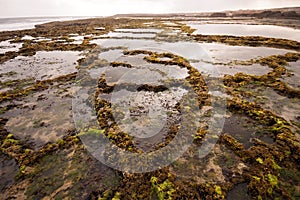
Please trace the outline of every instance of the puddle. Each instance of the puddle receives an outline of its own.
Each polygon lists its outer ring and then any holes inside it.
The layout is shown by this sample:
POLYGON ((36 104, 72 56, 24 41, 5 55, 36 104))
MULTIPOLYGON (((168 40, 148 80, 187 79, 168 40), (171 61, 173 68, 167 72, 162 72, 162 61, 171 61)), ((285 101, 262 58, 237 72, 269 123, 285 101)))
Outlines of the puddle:
POLYGON ((131 50, 137 49, 146 50, 153 49, 154 51, 161 50, 161 52, 173 52, 173 53, 184 57, 188 59, 197 59, 201 58, 201 56, 205 55, 205 53, 201 47, 201 44, 189 42, 178 42, 172 43, 162 42, 158 42, 150 40, 140 40, 120 39, 97 39, 99 40, 94 40, 90 43, 94 43, 102 46, 107 48, 112 47, 117 47, 121 46, 124 47, 128 47, 130 51, 131 50))
POLYGON ((156 35, 155 33, 145 33, 129 32, 109 32, 108 34, 102 35, 99 37, 103 37, 120 38, 149 38, 154 39, 156 35))
MULTIPOLYGON (((141 55, 129 56, 123 56, 118 58, 117 61, 120 62, 124 62, 130 64, 134 67, 139 69, 143 69, 147 70, 147 69, 153 72, 157 72, 161 74, 161 73, 165 76, 175 79, 183 79, 189 76, 188 71, 186 68, 182 68, 176 65, 171 65, 165 66, 167 65, 148 63, 145 59, 144 61, 144 57, 147 55, 139 54, 141 55)), ((158 58, 161 60, 170 60, 170 58, 165 58, 158 58)), ((167 80, 164 78, 160 80, 167 80)))
POLYGON ((7 188, 13 184, 15 183, 15 177, 18 173, 19 170, 17 162, 12 158, 0 152, 0 188, 0 192, 7 188))
MULTIPOLYGON (((120 50, 112 50, 116 55, 115 62, 124 62, 132 65, 132 68, 120 67, 107 67, 105 73, 105 79, 108 85, 117 84, 111 94, 103 94, 99 95, 100 98, 109 101, 113 104, 113 113, 117 113, 114 118, 121 129, 123 131, 134 137, 134 141, 137 147, 146 152, 154 150, 157 146, 165 141, 170 131, 170 127, 177 123, 180 118, 180 114, 175 107, 180 100, 188 91, 181 87, 171 87, 161 91, 147 91, 147 87, 143 88, 146 90, 141 89, 143 85, 147 84, 151 87, 159 87, 165 83, 163 81, 174 79, 184 79, 189 75, 187 69, 183 69, 176 65, 169 66, 158 64, 148 63, 143 59, 145 55, 136 55, 132 56, 124 55, 120 57, 118 56, 123 52, 120 50)), ((100 53, 99 57, 102 58, 106 56, 110 51, 106 54, 100 53)))
POLYGON ((29 35, 25 35, 25 36, 20 39, 22 40, 35 40, 36 38, 29 35))
POLYGON ((245 74, 261 76, 266 74, 272 71, 272 69, 267 66, 263 66, 258 64, 254 64, 249 66, 237 66, 219 65, 215 65, 208 63, 202 62, 198 62, 196 63, 191 63, 191 65, 197 69, 203 74, 215 77, 222 77, 227 74, 230 75, 234 75, 238 73, 245 73, 245 74))
POLYGON ((54 142, 68 133, 68 131, 74 129, 72 113, 72 97, 69 95, 72 94, 72 84, 68 86, 58 86, 58 88, 49 89, 42 92, 38 92, 15 102, 19 106, 6 112, 0 116, 9 119, 5 127, 8 131, 22 140, 27 142, 37 149, 49 142, 54 142))
POLYGON ((58 150, 54 153, 48 154, 35 163, 35 170, 30 174, 32 177, 32 181, 26 185, 26 195, 34 199, 42 199, 46 196, 52 199, 63 199, 67 198, 76 199, 89 199, 93 192, 98 191, 102 191, 101 193, 109 189, 117 187, 120 183, 121 178, 116 171, 106 166, 91 156, 87 151, 71 146, 71 148, 62 150, 58 150))
POLYGON ((80 35, 77 33, 72 33, 68 35, 71 37, 75 37, 80 35))
POLYGON ((179 25, 173 22, 169 22, 167 21, 162 23, 165 25, 171 27, 178 27, 179 25))
POLYGON ((81 58, 80 52, 66 51, 58 51, 46 52, 42 51, 36 53, 36 55, 29 57, 19 56, 0 65, 0 74, 11 73, 13 75, 0 77, 2 82, 13 80, 32 78, 36 80, 43 80, 55 78, 60 76, 69 74, 77 71, 76 67, 77 65, 77 60, 81 58))
POLYGON ((80 35, 76 36, 71 36, 70 39, 76 40, 70 43, 72 44, 81 44, 83 41, 85 36, 81 36, 80 35))
POLYGON ((8 41, 4 41, 0 42, 0 54, 5 54, 6 52, 13 51, 17 51, 22 47, 22 43, 10 43, 10 40, 6 40, 8 41))
POLYGON ((266 37, 287 39, 291 40, 300 41, 300 30, 287 27, 278 26, 270 25, 258 25, 236 24, 197 24, 193 23, 191 24, 186 24, 197 30, 192 34, 213 35, 221 35, 244 36, 261 36, 266 37))
POLYGON ((220 146, 217 152, 215 162, 217 164, 221 167, 222 171, 222 176, 224 176, 225 181, 230 181, 234 176, 238 175, 238 176, 243 173, 243 169, 248 167, 241 161, 241 158, 239 157, 231 150, 224 144, 220 144, 219 146, 220 146))
POLYGON ((264 109, 269 110, 273 112, 277 115, 282 117, 288 121, 295 121, 299 123, 300 121, 300 108, 299 99, 297 98, 288 98, 280 95, 273 90, 274 89, 263 87, 259 87, 254 89, 252 87, 251 91, 256 95, 256 98, 250 100, 254 101, 264 108, 264 109))
POLYGON ((223 44, 211 43, 200 43, 201 46, 206 52, 210 57, 212 61, 219 62, 225 62, 225 63, 236 60, 248 60, 256 58, 267 57, 273 55, 278 55, 285 54, 289 52, 288 50, 280 49, 265 47, 257 47, 235 46, 231 46, 223 44))
POLYGON ((176 161, 170 166, 170 171, 175 174, 177 179, 181 179, 185 181, 191 181, 198 184, 208 183, 215 183, 219 184, 227 181, 232 178, 233 174, 241 174, 242 169, 246 167, 235 154, 224 145, 216 144, 211 152, 207 156, 199 158, 199 151, 200 147, 193 145, 188 152, 187 152, 176 161))
POLYGON ((146 22, 142 24, 149 26, 155 25, 155 22, 146 22))
POLYGON ((181 30, 166 30, 164 31, 157 36, 161 38, 162 37, 175 36, 179 36, 181 32, 181 30))
POLYGON ((189 76, 188 70, 185 68, 181 68, 178 66, 173 65, 171 66, 167 66, 169 67, 163 66, 161 67, 163 68, 161 68, 163 72, 167 73, 167 76, 174 79, 183 79, 189 76))
POLYGON ((266 57, 272 55, 279 55, 284 54, 290 52, 290 51, 282 49, 271 48, 265 47, 255 47, 235 46, 231 46, 223 44, 211 43, 180 42, 175 42, 171 43, 165 42, 159 42, 148 40, 114 39, 97 39, 90 42, 103 46, 107 48, 114 47, 127 47, 131 50, 138 49, 144 49, 146 50, 150 48, 156 49, 160 49, 166 52, 172 52, 176 54, 191 60, 199 60, 219 62, 223 62, 227 63, 234 60, 248 60, 260 57, 266 57))
POLYGON ((123 52, 123 50, 119 49, 114 49, 116 50, 111 50, 104 52, 100 53, 98 57, 99 59, 103 59, 109 61, 107 62, 112 62, 116 61, 120 57, 124 55, 123 52))
POLYGON ((291 74, 290 76, 283 76, 282 80, 291 86, 295 88, 300 89, 300 61, 296 61, 298 62, 292 62, 287 66, 285 66, 286 68, 291 74))
POLYGON ((128 32, 135 33, 158 33, 162 32, 163 29, 155 29, 149 28, 145 29, 141 28, 142 29, 115 29, 115 32, 126 32, 130 33, 128 32))
POLYGON ((68 44, 68 42, 64 39, 59 39, 53 38, 52 41, 53 43, 57 43, 68 44))
MULTIPOLYGON (((189 76, 187 68, 182 68, 176 65, 170 65, 168 66, 160 64, 155 64, 147 62, 144 57, 149 55, 142 54, 134 55, 124 55, 122 50, 118 49, 116 50, 108 50, 110 51, 100 53, 98 57, 100 59, 104 59, 110 62, 119 62, 129 64, 133 67, 131 69, 123 67, 117 67, 111 68, 106 72, 108 76, 108 81, 111 82, 111 77, 116 77, 113 82, 121 78, 121 75, 127 73, 140 73, 142 78, 141 70, 145 73, 151 76, 154 75, 151 73, 156 73, 160 74, 159 76, 159 80, 166 80, 166 77, 176 79, 183 79, 189 76), (162 78, 161 74, 164 76, 162 78)), ((165 58, 160 58, 160 60, 170 60, 170 58, 163 57, 165 58)))
POLYGON ((103 73, 104 75, 105 73, 108 68, 109 67, 104 67, 100 68, 93 68, 89 70, 89 76, 93 79, 99 79, 103 73))
MULTIPOLYGON (((198 154, 197 147, 194 147, 193 150, 185 153, 178 159, 173 163, 170 166, 170 170, 172 174, 175 174, 177 179, 180 180, 192 182, 199 184, 208 182, 212 183, 216 183, 216 182, 220 183, 224 182, 224 178, 221 172, 220 167, 217 163, 216 165, 214 161, 215 159, 215 155, 213 151, 210 154, 203 158, 199 158, 198 154)), ((217 145, 213 148, 216 149, 218 148, 217 145)))
POLYGON ((52 40, 53 39, 42 37, 38 37, 33 41, 36 42, 48 42, 52 40))
POLYGON ((120 57, 114 57, 118 59, 114 60, 115 61, 127 63, 133 65, 131 66, 142 67, 146 65, 150 66, 152 64, 154 66, 156 66, 156 64, 149 63, 145 60, 144 59, 145 56, 148 56, 144 54, 140 54, 136 55, 128 55, 120 57))
MULTIPOLYGON (((108 39, 106 40, 94 40, 94 42, 106 48, 122 46, 127 47, 131 50, 138 49, 142 49, 146 50, 153 49, 156 51, 158 50, 175 53, 191 60, 202 60, 212 62, 222 62, 226 63, 235 60, 248 60, 262 56, 264 57, 269 56, 275 54, 283 54, 289 52, 285 50, 271 48, 261 47, 251 47, 231 46, 220 44, 213 44, 201 43, 201 44, 189 42, 178 42, 174 43, 158 42, 146 40, 134 40, 122 39, 116 40, 108 39)), ((235 74, 239 72, 249 73, 255 75, 262 75, 266 74, 272 70, 269 67, 256 64, 249 66, 227 66, 213 65, 201 62, 192 64, 201 72, 205 72, 209 74, 215 74, 219 76, 223 76, 225 74, 235 74)), ((144 65, 143 56, 139 55, 141 57, 132 57, 120 58, 121 61, 128 61, 131 65, 131 63, 135 63, 132 65, 144 65)))
POLYGON ((96 27, 93 29, 98 30, 105 30, 105 27, 96 27))
POLYGON ((271 144, 275 141, 269 136, 268 136, 266 131, 262 125, 258 125, 255 121, 245 116, 238 114, 231 114, 231 116, 225 119, 225 121, 222 133, 226 133, 231 135, 232 136, 238 141, 247 149, 254 145, 252 144, 251 140, 255 138, 256 138, 260 140, 269 144, 271 144))
MULTIPOLYGON (((124 67, 117 67, 115 68, 107 68, 105 72, 103 73, 105 73, 105 77, 107 84, 112 85, 119 81, 120 78, 125 74, 130 72, 134 72, 132 71, 136 69, 132 69, 124 67)), ((100 75, 97 77, 100 77, 101 73, 100 75)))
POLYGON ((179 123, 180 115, 179 111, 177 111, 175 107, 182 97, 182 96, 188 92, 182 88, 169 88, 169 90, 155 93, 155 92, 142 91, 138 92, 131 92, 125 89, 116 91, 112 94, 111 101, 113 105, 115 120, 122 131, 126 132, 130 135, 134 137, 134 141, 137 147, 146 152, 153 150, 156 146, 164 141, 168 135, 169 130, 172 125, 179 123), (124 113, 121 115, 116 113, 124 113))
POLYGON ((110 77, 115 77, 115 79, 118 79, 118 84, 124 83, 135 84, 151 84, 159 85, 161 81, 167 78, 157 71, 152 71, 149 69, 137 69, 133 68, 128 70, 123 68, 115 68, 113 69, 108 71, 108 73, 111 71, 109 79, 111 79, 110 77), (119 70, 122 69, 122 71, 119 70), (127 72, 125 73, 122 72, 127 72))

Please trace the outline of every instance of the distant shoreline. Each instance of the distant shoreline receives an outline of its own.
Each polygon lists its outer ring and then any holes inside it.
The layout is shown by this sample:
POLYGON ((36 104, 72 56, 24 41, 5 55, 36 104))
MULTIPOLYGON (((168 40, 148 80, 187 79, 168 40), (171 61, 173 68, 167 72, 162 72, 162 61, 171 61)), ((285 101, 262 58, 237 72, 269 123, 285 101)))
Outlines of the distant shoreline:
POLYGON ((57 16, 59 17, 25 17, 5 18, 0 18, 0 31, 13 31, 22 30, 31 29, 35 28, 35 24, 36 25, 57 21, 70 21, 84 19, 91 19, 96 17, 91 16, 83 17, 77 16, 63 17, 57 16))
POLYGON ((116 19, 119 18, 129 18, 154 19, 169 19, 181 21, 186 21, 201 20, 205 18, 217 20, 230 20, 234 23, 238 23, 239 20, 253 20, 253 23, 262 24, 282 26, 300 29, 300 7, 288 7, 286 8, 280 8, 257 10, 242 10, 232 11, 210 12, 188 13, 176 13, 154 14, 118 14, 111 16, 46 16, 40 17, 36 16, 32 17, 4 17, 0 18, 0 31, 16 31, 21 30, 32 29, 48 23, 62 23, 59 25, 68 24, 67 21, 71 21, 74 22, 78 20, 90 20, 100 18, 116 19))

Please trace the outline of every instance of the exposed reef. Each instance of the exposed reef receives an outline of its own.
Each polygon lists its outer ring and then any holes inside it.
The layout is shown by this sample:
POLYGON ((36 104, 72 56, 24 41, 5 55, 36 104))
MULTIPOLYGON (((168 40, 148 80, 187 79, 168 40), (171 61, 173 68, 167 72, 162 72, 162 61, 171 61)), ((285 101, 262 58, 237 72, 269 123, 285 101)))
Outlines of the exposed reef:
POLYGON ((257 36, 232 36, 212 35, 196 35, 195 37, 194 35, 196 41, 203 42, 213 42, 224 43, 229 45, 238 46, 251 46, 255 47, 258 46, 262 46, 269 47, 286 49, 299 51, 300 49, 300 44, 298 41, 294 41, 290 40, 273 38, 268 38, 257 36))
MULTIPOLYGON (((62 22, 55 22, 39 25, 34 29, 29 30, 0 32, 0 41, 8 41, 12 43, 23 43, 19 49, 0 54, 0 66, 19 57, 31 57, 41 51, 75 51, 84 53, 75 64, 77 71, 56 77, 37 80, 33 77, 4 81, 0 81, 0 171, 6 181, 0 180, 0 199, 183 199, 228 199, 242 196, 246 199, 298 199, 300 195, 300 119, 297 109, 300 96, 300 89, 284 81, 283 76, 293 76, 293 72, 287 67, 291 63, 295 63, 300 60, 300 43, 292 40, 251 36, 193 35, 194 29, 185 24, 184 19, 117 18, 113 17, 62 22), (146 39, 154 43, 175 43, 181 41, 197 44, 206 43, 220 43, 232 46, 267 47, 289 50, 285 54, 254 58, 250 60, 232 60, 227 63, 220 63, 224 66, 251 66, 255 64, 267 67, 271 70, 261 76, 241 73, 216 77, 200 73, 193 60, 169 51, 146 50, 142 47, 134 48, 123 46, 116 42, 115 46, 107 47, 95 44, 95 40, 115 39, 108 36, 102 37, 110 32, 122 33, 122 29, 133 34, 155 34, 155 38, 146 39), (9 120, 19 115, 27 116, 25 111, 40 112, 36 110, 37 102, 44 102, 51 94, 61 101, 71 102, 74 92, 71 88, 83 82, 90 84, 94 83, 95 91, 89 92, 97 119, 97 127, 80 132, 73 127, 68 129, 61 135, 55 135, 54 140, 35 148, 30 137, 20 137, 9 125, 9 120), (192 141, 188 150, 179 158, 171 164, 147 173, 130 173, 113 169, 101 163, 88 152, 87 147, 82 141, 82 137, 97 137, 102 135, 121 150, 140 155, 154 152, 169 145, 173 145, 171 150, 163 155, 169 156, 188 140, 192 141), (136 123, 141 116, 141 126, 147 127, 148 123, 145 116, 150 112, 145 105, 149 102, 153 103, 156 97, 166 110, 166 126, 162 127, 162 134, 146 142, 142 139, 138 139, 123 128, 117 120, 126 119, 125 113, 106 98, 115 93, 124 91, 131 93, 140 93, 143 98, 136 98, 138 103, 129 107, 129 115, 133 120, 125 123, 136 123), (209 120, 212 115, 214 99, 226 99, 227 114, 221 117, 224 121, 224 127, 220 136, 209 128, 209 120), (131 75, 144 68, 162 78, 154 84, 134 82, 141 74, 124 82, 114 80, 124 71, 133 70, 131 75), (169 93, 171 87, 186 91, 181 102, 188 102, 188 106, 184 106, 173 96, 169 93), (215 140, 216 144, 205 157, 199 156, 199 150, 205 142, 215 140), (100 53, 118 50, 119 59, 114 61, 99 58, 100 53), (81 80, 81 69, 93 71, 97 81, 81 80), (171 68, 176 71, 184 70, 188 73, 180 78, 172 77, 165 78, 171 68), (279 105, 288 109, 283 112, 269 102, 276 97, 284 99, 279 105), (172 142, 185 125, 182 141, 174 145, 172 142), (225 92, 220 94, 210 90, 208 82, 216 88, 220 88, 225 92), (201 117, 194 115, 193 110, 201 110, 201 117), (293 116, 287 116, 285 112, 292 112, 293 116), (197 130, 191 129, 192 125, 197 125, 197 130), (190 94, 189 90, 193 90, 194 96, 190 94), (24 38, 31 35, 32 39, 24 38), (82 37, 78 39, 74 34, 82 37)), ((48 120, 32 119, 29 130, 50 127, 48 120)), ((17 72, 0 73, 0 78, 18 76, 17 72)), ((117 161, 113 151, 106 151, 105 158, 117 161)), ((144 41, 145 37, 131 38, 122 37, 118 39, 144 41)), ((149 165, 150 159, 135 168, 142 169, 149 165)), ((217 13, 210 17, 226 17, 222 14, 217 13)), ((47 110, 40 115, 51 115, 47 110)), ((57 102, 50 102, 49 109, 57 102)), ((287 17, 296 15, 288 12, 287 17)))

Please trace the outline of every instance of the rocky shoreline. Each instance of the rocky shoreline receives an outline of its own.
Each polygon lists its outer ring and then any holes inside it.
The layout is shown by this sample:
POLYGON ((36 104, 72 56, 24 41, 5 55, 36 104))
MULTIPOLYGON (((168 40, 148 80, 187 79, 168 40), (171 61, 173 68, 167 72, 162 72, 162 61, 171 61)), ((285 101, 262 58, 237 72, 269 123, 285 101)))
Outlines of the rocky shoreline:
MULTIPOLYGON (((169 19, 172 16, 140 18, 136 16, 127 16, 131 18, 110 17, 51 23, 37 25, 35 29, 0 32, 0 42, 7 41, 13 45, 20 45, 18 50, 7 51, 0 54, 0 75, 1 79, 0 104, 0 175, 5 178, 0 180, 0 199, 225 199, 295 199, 300 198, 300 117, 299 108, 300 88, 286 82, 286 78, 295 76, 297 66, 289 69, 300 60, 300 42, 286 39, 251 36, 193 35, 194 30, 186 24, 187 19, 169 19), (180 130, 178 115, 182 112, 172 97, 165 93, 167 89, 181 85, 183 90, 188 88, 187 83, 192 88, 196 96, 192 107, 184 109, 200 109, 203 113, 199 121, 200 126, 195 133, 189 134, 183 139, 192 140, 191 148, 172 164, 152 172, 142 173, 133 173, 118 171, 103 164, 93 157, 81 140, 83 136, 106 137, 123 151, 141 154, 148 151, 153 152, 170 144, 180 130), (104 97, 124 88, 130 92, 135 88, 151 99, 158 96, 161 101, 168 102, 168 124, 162 138, 146 143, 121 130, 116 121, 112 104, 104 97), (239 66, 241 71, 232 75, 221 76, 221 83, 212 75, 201 73, 196 64, 205 65, 203 60, 185 57, 173 51, 178 44, 183 49, 187 44, 191 45, 183 53, 196 44, 226 45, 223 47, 250 48, 255 52, 257 47, 284 50, 284 54, 237 60, 210 62, 211 66, 221 65, 230 69, 239 66), (94 83, 95 91, 91 92, 88 104, 94 105, 100 130, 90 129, 85 133, 77 130, 72 117, 72 101, 75 95, 74 86, 85 81, 87 85, 94 83), (114 79, 118 78, 120 71, 132 70, 137 73, 146 68, 158 76, 164 77, 161 82, 165 86, 146 84, 140 86, 135 83, 118 83, 114 79), (227 114, 221 117, 226 121, 220 135, 210 129, 207 118, 212 116, 213 98, 224 100, 227 114), (200 159, 197 151, 207 140, 213 141, 217 138, 216 143, 210 153, 200 159), (262 75, 256 75, 245 73, 242 68, 255 65, 268 67, 269 71, 262 75), (102 57, 104 52, 115 51, 117 58, 112 62, 102 57), (93 81, 83 79, 84 72, 97 73, 93 81), (223 96, 214 95, 209 88, 222 88, 223 96), (160 52, 149 49, 145 50, 143 44, 170 51, 160 52), (181 76, 172 77, 168 69, 182 72, 181 76), (32 74, 20 68, 27 67, 33 70, 32 74), (119 37, 106 35, 111 32, 115 33, 119 37), (269 103, 278 98, 281 102, 269 103), (59 60, 57 53, 62 55, 59 60)), ((238 20, 246 25, 249 21, 259 24, 278 23, 269 19, 258 19, 249 18, 238 20)), ((289 19, 281 19, 280 26, 300 27, 299 21, 295 20, 291 25, 289 19)), ((141 117, 146 108, 135 106, 131 111, 132 116, 141 117)), ((222 21, 236 22, 236 19, 227 18, 222 21)), ((220 23, 221 19, 210 19, 214 22, 220 23)), ((114 159, 112 153, 107 155, 108 159, 114 159)))

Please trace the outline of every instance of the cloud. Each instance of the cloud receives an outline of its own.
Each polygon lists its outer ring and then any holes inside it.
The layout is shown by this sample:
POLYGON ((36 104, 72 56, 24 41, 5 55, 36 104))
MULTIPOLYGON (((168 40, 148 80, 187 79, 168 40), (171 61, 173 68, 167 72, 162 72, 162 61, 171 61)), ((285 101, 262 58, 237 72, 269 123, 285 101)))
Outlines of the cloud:
POLYGON ((254 0, 250 1, 230 0, 209 0, 211 1, 203 0, 37 0, 0 0, 0 17, 19 16, 97 16, 111 15, 121 13, 160 13, 183 12, 192 12, 215 11, 225 10, 248 9, 255 9, 276 7, 299 6, 300 4, 300 0, 254 0))
POLYGON ((257 9, 272 8, 279 7, 296 6, 300 6, 300 0, 254 0, 250 1, 230 0, 223 1, 219 0, 209 0, 211 1, 203 0, 177 0, 175 4, 174 5, 173 9, 180 12, 184 12, 188 11, 193 12, 217 11, 231 10, 246 9, 257 9))

